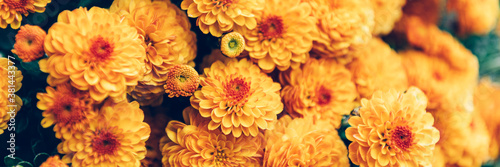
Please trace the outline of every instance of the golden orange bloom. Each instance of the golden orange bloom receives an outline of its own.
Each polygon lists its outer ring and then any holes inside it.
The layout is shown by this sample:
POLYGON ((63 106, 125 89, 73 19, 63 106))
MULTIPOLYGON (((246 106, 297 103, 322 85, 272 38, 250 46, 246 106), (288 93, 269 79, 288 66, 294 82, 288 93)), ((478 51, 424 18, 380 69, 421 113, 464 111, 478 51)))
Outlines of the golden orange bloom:
POLYGON ((75 167, 88 166, 121 166, 140 167, 140 160, 145 158, 146 152, 145 143, 151 132, 149 125, 143 121, 144 117, 143 111, 139 108, 139 104, 136 102, 129 103, 125 101, 119 103, 115 103, 111 100, 107 100, 101 108, 99 112, 100 116, 95 119, 91 119, 88 127, 84 132, 73 134, 73 138, 64 141, 58 145, 58 152, 66 154, 62 160, 70 164, 75 167))
POLYGON ((187 124, 177 121, 170 121, 165 130, 167 134, 162 140, 161 144, 163 157, 162 162, 164 166, 168 167, 172 166, 187 167, 205 167, 210 166, 221 167, 242 166, 257 167, 262 163, 263 149, 263 134, 259 132, 255 137, 244 136, 237 138, 232 135, 225 135, 218 129, 211 131, 208 128, 210 120, 200 116, 197 110, 191 107, 187 107, 183 112, 184 119, 187 124))
POLYGON ((47 93, 38 93, 37 96, 38 101, 37 106, 40 110, 43 110, 42 116, 44 117, 41 122, 42 127, 47 128, 53 125, 55 125, 53 129, 56 133, 56 137, 60 139, 67 139, 71 138, 73 134, 79 133, 87 128, 90 120, 95 118, 97 114, 95 111, 95 102, 90 96, 89 92, 81 91, 73 87, 68 83, 67 83, 57 85, 56 89, 50 87, 46 87, 47 93))
POLYGON ((450 65, 440 58, 430 56, 418 51, 408 50, 410 51, 400 52, 403 57, 403 66, 406 70, 409 85, 413 85, 419 87, 426 95, 429 99, 428 109, 449 108, 462 108, 468 111, 473 111, 472 97, 474 87, 477 81, 476 79, 478 74, 472 70, 470 71, 460 71, 453 69, 450 65))
POLYGON ((108 97, 108 96, 117 101, 125 100, 127 91, 137 85, 137 83, 142 77, 144 73, 144 68, 145 50, 141 45, 141 41, 135 28, 131 27, 117 15, 99 7, 94 7, 89 10, 85 8, 79 8, 72 11, 64 11, 59 14, 58 21, 49 30, 44 44, 46 53, 50 57, 39 62, 41 71, 48 73, 47 83, 52 86, 70 81, 73 86, 80 90, 88 90, 92 98, 97 101, 101 101, 108 97))
POLYGON ((41 164, 40 167, 70 167, 67 164, 60 160, 59 155, 55 155, 50 157, 47 160, 41 164))
POLYGON ((353 142, 349 145, 349 157, 354 164, 362 166, 430 166, 434 148, 440 138, 439 131, 433 126, 434 122, 433 116, 425 110, 427 103, 427 99, 424 93, 416 87, 411 87, 404 93, 392 90, 385 92, 379 91, 375 92, 370 100, 366 99, 361 100, 360 116, 354 116, 349 119, 349 123, 352 127, 346 128, 346 138, 353 142))
POLYGON ((480 117, 485 121, 490 137, 491 141, 489 145, 489 153, 490 157, 498 157, 500 150, 500 85, 492 82, 489 78, 483 78, 478 85, 475 90, 474 95, 474 102, 475 112, 478 112, 480 117))
POLYGON ((221 50, 223 54, 229 57, 236 57, 240 55, 244 50, 245 46, 245 41, 243 37, 240 33, 236 32, 232 32, 225 35, 224 36, 221 41, 221 50))
POLYGON ((374 11, 374 17, 375 25, 373 29, 373 34, 378 35, 385 35, 391 32, 396 22, 402 17, 403 13, 402 9, 406 2, 406 0, 370 0, 374 11))
POLYGON ((312 50, 317 56, 324 57, 337 57, 342 64, 349 63, 352 59, 351 52, 366 45, 372 37, 372 32, 374 24, 374 13, 369 0, 332 1, 330 0, 312 0, 317 4, 312 3, 313 13, 317 21, 317 25, 319 32, 319 37, 314 42, 312 50))
POLYGON ((471 0, 447 0, 447 7, 448 11, 454 12, 457 14, 458 22, 458 33, 463 35, 466 34, 486 34, 490 32, 495 27, 498 20, 499 12, 499 0, 483 0, 479 1, 471 0))
POLYGON ((323 119, 330 120, 334 126, 338 128, 343 114, 348 114, 354 107, 354 101, 357 97, 357 93, 355 85, 351 80, 351 74, 345 67, 334 60, 325 58, 321 59, 310 58, 300 69, 293 69, 280 73, 280 81, 283 86, 281 93, 281 96, 285 105, 285 111, 295 118, 313 115, 320 117, 319 119, 323 119))
POLYGON ((37 59, 42 57, 45 54, 44 49, 44 40, 46 36, 46 32, 39 27, 40 26, 25 25, 21 27, 16 36, 16 43, 14 44, 14 48, 11 52, 15 54, 20 58, 21 58, 23 62, 30 62, 37 59))
POLYGON ((259 67, 265 72, 272 72, 276 67, 281 71, 287 70, 290 67, 297 68, 309 58, 309 52, 312 47, 312 43, 317 30, 314 17, 312 15, 312 9, 307 3, 301 3, 300 0, 267 0, 263 11, 256 14, 257 26, 255 29, 249 30, 248 29, 238 30, 245 38, 246 45, 245 50, 249 52, 249 56, 257 62, 259 67))
POLYGON ((50 4, 51 0, 0 0, 0 28, 1 28, 5 29, 9 23, 12 29, 17 29, 20 27, 23 16, 28 16, 29 13, 35 13, 33 12, 41 13, 45 11, 45 7, 49 2, 50 4))
POLYGON ((164 92, 163 86, 168 77, 168 68, 177 64, 189 64, 194 66, 193 60, 196 56, 196 37, 194 32, 190 31, 191 26, 185 13, 169 1, 159 1, 151 2, 148 0, 125 2, 121 2, 129 0, 115 0, 112 6, 119 6, 110 11, 119 13, 130 9, 130 14, 123 14, 128 21, 129 25, 136 28, 142 41, 142 45, 146 51, 146 70, 144 78, 140 80, 138 85, 134 91, 129 94, 142 105, 147 105, 155 103, 161 103, 164 92), (133 5, 137 5, 132 10, 133 5), (127 4, 132 6, 123 6, 127 4))
POLYGON ((256 13, 260 13, 263 8, 264 3, 268 3, 263 0, 212 0, 208 1, 192 0, 183 0, 181 4, 181 8, 187 11, 188 16, 194 18, 198 18, 196 24, 204 34, 208 34, 209 32, 216 37, 220 37, 224 32, 228 32, 234 29, 241 28, 247 28, 251 30, 257 28, 256 13))
POLYGON ((270 128, 273 122, 277 120, 277 114, 281 113, 283 109, 283 105, 279 93, 281 87, 279 83, 275 83, 272 79, 260 70, 259 67, 253 64, 246 59, 239 60, 241 61, 233 60, 225 64, 219 61, 215 62, 210 68, 206 68, 203 75, 200 80, 201 89, 196 91, 190 100, 193 107, 199 110, 202 117, 211 118, 208 128, 210 130, 220 129, 226 135, 232 134, 235 137, 240 137, 242 133, 246 136, 255 136, 259 134, 259 129, 266 129, 270 128))
POLYGON ((408 81, 405 70, 402 64, 402 58, 387 44, 379 38, 373 38, 368 44, 367 46, 353 53, 357 58, 347 66, 353 76, 353 80, 357 87, 357 90, 362 98, 370 98, 371 96, 376 90, 387 91, 392 88, 398 91, 405 91, 408 87, 408 81))
POLYGON ((0 57, 0 77, 4 77, 0 82, 0 134, 3 134, 5 129, 7 129, 8 125, 6 125, 10 122, 11 116, 15 116, 15 115, 20 109, 23 104, 22 99, 14 93, 18 91, 22 86, 21 80, 23 80, 23 76, 21 71, 16 68, 12 62, 9 63, 10 59, 0 57), (15 105, 16 107, 10 105, 15 105))
POLYGON ((171 98, 175 96, 175 97, 184 96, 192 96, 198 87, 200 82, 199 76, 197 72, 193 67, 186 65, 176 65, 169 68, 167 76, 166 84, 164 85, 165 91, 169 96, 171 98))
POLYGON ((265 132, 266 142, 265 152, 263 162, 263 166, 303 166, 326 167, 334 167, 349 166, 349 162, 347 154, 347 149, 343 142, 338 135, 336 129, 328 128, 328 123, 324 121, 314 119, 313 117, 297 118, 293 119, 287 115, 279 119, 273 130, 269 130, 265 132))
POLYGON ((484 120, 480 117, 478 112, 468 112, 464 110, 446 109, 440 109, 436 110, 431 110, 431 112, 435 118, 435 122, 434 126, 439 130, 441 138, 436 145, 436 152, 442 156, 442 158, 434 160, 433 165, 437 167, 454 166, 460 167, 479 166, 488 158, 488 154, 490 141, 489 135, 484 120))

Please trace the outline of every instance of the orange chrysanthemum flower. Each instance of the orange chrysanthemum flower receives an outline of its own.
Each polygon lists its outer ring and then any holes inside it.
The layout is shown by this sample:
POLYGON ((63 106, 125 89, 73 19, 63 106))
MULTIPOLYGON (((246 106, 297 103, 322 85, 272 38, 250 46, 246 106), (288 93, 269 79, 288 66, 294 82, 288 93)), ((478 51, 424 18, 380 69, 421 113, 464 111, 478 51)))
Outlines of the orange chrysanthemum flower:
POLYGON ((431 110, 431 112, 435 118, 434 126, 439 130, 441 138, 437 144, 435 153, 441 154, 442 159, 434 159, 433 166, 437 167, 454 166, 460 167, 479 166, 488 158, 488 149, 490 141, 485 122, 478 114, 477 112, 472 113, 464 110, 442 109, 431 110))
POLYGON ((447 10, 456 12, 458 19, 458 28, 459 34, 486 34, 490 32, 494 28, 495 28, 499 13, 499 0, 483 0, 479 1, 471 0, 451 0, 447 1, 447 10))
POLYGON ((406 70, 409 85, 417 86, 424 92, 429 99, 428 109, 449 108, 462 108, 468 111, 473 111, 472 96, 474 87, 477 81, 476 79, 478 74, 472 71, 459 71, 455 70, 447 63, 443 60, 437 57, 432 57, 417 51, 410 50, 400 53, 403 57, 403 65, 406 70))
POLYGON ((328 0, 313 0, 311 4, 313 8, 313 14, 317 21, 317 25, 319 32, 319 37, 314 41, 313 52, 315 52, 317 56, 326 57, 335 57, 339 59, 342 64, 346 64, 352 60, 351 52, 366 45, 372 37, 372 32, 374 24, 374 13, 369 0, 334 1, 328 0))
POLYGON ((402 9, 406 2, 406 0, 370 0, 374 11, 374 17, 375 25, 373 29, 373 34, 378 35, 385 35, 391 32, 394 27, 395 23, 402 17, 403 13, 402 9))
POLYGON ((169 68, 167 78, 165 86, 164 84, 165 92, 170 95, 169 96, 170 98, 174 97, 185 96, 192 96, 198 87, 200 82, 199 76, 195 69, 193 67, 186 65, 176 65, 169 68))
POLYGON ((23 16, 28 16, 29 13, 35 13, 33 12, 41 13, 45 11, 45 7, 49 2, 50 4, 51 0, 0 0, 0 28, 1 28, 5 29, 9 23, 12 29, 17 29, 20 27, 23 16))
POLYGON ((316 167, 349 166, 349 162, 347 154, 347 149, 343 142, 338 135, 335 129, 328 128, 328 122, 317 120, 311 117, 299 118, 292 119, 287 115, 283 116, 275 126, 275 129, 266 131, 265 135, 267 144, 266 143, 263 165, 267 167, 273 166, 312 166, 316 167))
POLYGON ((255 13, 260 13, 265 2, 264 0, 213 0, 209 1, 191 0, 183 0, 181 4, 181 8, 187 11, 189 17, 198 18, 196 23, 204 34, 208 34, 209 32, 216 37, 220 37, 224 32, 228 32, 234 29, 241 28, 255 29, 258 23, 257 24, 255 13))
POLYGON ((73 134, 73 138, 64 141, 58 145, 58 152, 66 154, 62 160, 71 163, 73 167, 90 166, 122 166, 139 167, 141 159, 145 158, 146 150, 145 143, 151 132, 149 125, 143 121, 144 117, 143 111, 139 108, 139 104, 136 102, 129 103, 125 101, 119 103, 115 103, 108 99, 101 108, 99 117, 95 119, 90 120, 89 126, 84 132, 73 134))
POLYGON ((268 0, 265 4, 264 10, 256 14, 257 28, 251 30, 245 29, 239 31, 245 38, 246 45, 245 50, 249 52, 249 56, 253 59, 258 62, 258 66, 266 72, 272 72, 276 67, 281 71, 287 70, 291 66, 296 69, 309 58, 309 52, 312 47, 312 43, 316 33, 317 29, 315 25, 315 19, 312 15, 312 9, 308 4, 299 2, 301 0, 268 0))
POLYGON ((42 57, 45 53, 43 43, 44 45, 44 40, 46 36, 46 32, 39 27, 40 26, 25 25, 21 27, 16 36, 16 43, 14 44, 14 48, 11 52, 15 54, 25 62, 30 62, 37 59, 42 57))
POLYGON ((162 139, 162 149, 163 157, 162 161, 164 166, 168 167, 173 166, 188 167, 203 167, 212 166, 219 167, 242 166, 256 167, 260 166, 263 153, 263 134, 259 133, 256 137, 252 137, 244 136, 237 138, 231 135, 224 135, 221 131, 217 129, 213 131, 208 130, 209 119, 201 117, 194 108, 189 107, 183 110, 184 119, 187 125, 178 121, 170 121, 166 129, 167 136, 162 139))
POLYGON ((483 119, 487 126, 491 141, 489 145, 489 151, 490 157, 498 157, 500 152, 500 85, 492 82, 489 78, 483 78, 478 85, 475 90, 474 95, 474 102, 475 112, 478 112, 480 117, 483 119))
POLYGON ((130 93, 132 97, 136 99, 142 105, 149 105, 155 103, 161 103, 164 92, 163 85, 168 78, 167 73, 170 66, 177 64, 189 64, 194 66, 193 60, 196 56, 196 37, 194 32, 190 31, 191 26, 185 13, 169 1, 159 1, 151 2, 148 0, 138 1, 140 2, 133 1, 128 3, 129 6, 124 6, 128 0, 115 0, 112 6, 117 6, 110 11, 118 13, 125 11, 130 10, 130 14, 124 14, 130 25, 137 29, 140 37, 143 41, 142 45, 146 51, 146 72, 144 78, 140 80, 136 89, 130 93), (136 5, 134 9, 131 8, 136 5))
POLYGON ((440 137, 439 132, 433 125, 434 121, 433 116, 425 110, 427 103, 427 99, 425 95, 422 91, 415 87, 410 87, 405 93, 397 92, 393 90, 384 93, 380 91, 375 92, 370 100, 364 99, 361 100, 360 116, 354 116, 349 119, 349 123, 352 127, 346 128, 346 138, 353 142, 349 145, 349 157, 353 163, 362 166, 430 166, 434 148, 440 137))
POLYGON ((20 109, 23 104, 22 99, 14 93, 18 91, 22 86, 21 80, 23 80, 23 76, 21 71, 17 69, 11 61, 9 64, 9 59, 0 57, 0 77, 5 78, 0 81, 0 134, 3 134, 5 129, 9 128, 8 127, 7 123, 9 123, 10 119, 15 116, 20 109))
POLYGON ((319 60, 311 58, 300 69, 293 69, 280 73, 280 81, 283 86, 281 93, 281 96, 285 105, 285 111, 295 118, 312 115, 322 117, 319 119, 327 119, 331 121, 333 126, 338 127, 343 114, 348 114, 354 107, 354 101, 357 97, 357 93, 355 85, 351 80, 351 74, 345 67, 337 62, 333 59, 328 59, 324 58, 319 60))
POLYGON ((70 167, 67 164, 60 160, 59 155, 57 155, 49 157, 46 161, 41 164, 40 167, 70 167))
POLYGON ((281 88, 280 84, 275 82, 255 65, 245 59, 239 61, 233 60, 225 64, 219 61, 215 62, 210 68, 206 68, 204 74, 201 78, 201 90, 196 91, 191 98, 191 103, 193 107, 200 110, 201 117, 212 118, 208 127, 210 130, 221 129, 223 133, 227 135, 231 133, 236 137, 240 137, 242 133, 246 136, 254 136, 258 135, 260 129, 268 129, 277 118, 277 114, 281 113, 283 107, 279 93, 281 88))
POLYGON ((221 40, 221 50, 223 54, 231 58, 239 56, 244 50, 245 46, 245 41, 243 37, 240 33, 236 32, 232 32, 225 35, 224 36, 221 40))
POLYGON ((366 47, 353 53, 357 58, 347 66, 353 76, 353 80, 357 87, 359 93, 362 98, 369 98, 376 90, 387 91, 390 89, 394 89, 397 91, 405 91, 408 87, 408 81, 405 70, 402 64, 402 58, 383 41, 379 38, 373 38, 366 47))
POLYGON ((45 111, 41 114, 44 118, 41 122, 42 127, 47 128, 53 125, 55 125, 53 129, 56 133, 56 137, 60 139, 67 139, 71 138, 73 134, 79 133, 87 128, 90 120, 95 118, 97 113, 95 113, 94 101, 90 96, 89 92, 84 92, 72 87, 69 83, 57 85, 56 89, 50 87, 46 87, 47 93, 38 93, 37 97, 40 101, 36 104, 39 109, 45 111))
POLYGON ((131 27, 116 14, 112 13, 105 9, 94 7, 89 10, 85 8, 81 8, 70 11, 64 11, 59 15, 58 20, 49 30, 44 44, 46 53, 50 57, 39 62, 41 71, 48 73, 47 83, 52 86, 70 81, 72 86, 80 90, 88 90, 92 98, 97 101, 101 101, 109 96, 117 101, 125 100, 127 91, 134 87, 142 77, 144 72, 145 49, 141 46, 141 41, 137 33, 137 30, 131 27))

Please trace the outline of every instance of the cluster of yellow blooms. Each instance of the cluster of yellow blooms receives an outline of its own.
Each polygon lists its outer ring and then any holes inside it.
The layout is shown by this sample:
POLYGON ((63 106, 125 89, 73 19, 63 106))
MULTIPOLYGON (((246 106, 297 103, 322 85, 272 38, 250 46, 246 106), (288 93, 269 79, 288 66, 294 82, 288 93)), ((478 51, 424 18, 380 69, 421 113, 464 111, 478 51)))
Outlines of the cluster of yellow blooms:
MULTIPOLYGON (((25 62, 39 60, 40 71, 48 73, 46 93, 37 93, 37 107, 43 111, 41 125, 45 128, 53 127, 55 137, 63 141, 56 147, 61 156, 50 157, 42 166, 63 167, 70 163, 74 166, 145 166, 157 160, 164 166, 224 167, 229 166, 313 166, 317 167, 348 166, 351 162, 362 167, 391 166, 477 166, 500 155, 500 86, 486 79, 479 81, 477 58, 448 33, 440 30, 437 25, 441 0, 406 1, 400 0, 183 0, 179 7, 168 0, 114 0, 109 9, 94 7, 60 12, 57 21, 46 33, 37 26, 23 25, 17 36, 13 52, 25 62), (188 97, 191 105, 182 111, 183 122, 153 115, 146 106, 161 107, 164 95, 173 98, 181 96, 188 97), (220 38, 220 47, 204 57, 199 69, 201 75, 193 68, 197 50, 197 39, 188 17, 196 19, 196 25, 202 33, 220 38), (379 37, 392 32, 402 34, 410 46, 404 50, 396 52, 379 37), (338 133, 343 117, 350 115, 345 135, 350 144, 346 146, 338 133)), ((458 13, 458 26, 461 34, 483 34, 492 30, 498 18, 498 0, 486 0, 478 6, 474 0, 448 0, 447 9, 458 13)), ((42 12, 49 0, 0 0, 0 27, 20 28, 21 14, 26 15, 30 12, 42 12)), ((0 135, 5 128, 9 117, 3 109, 7 107, 7 82, 0 84, 0 135)), ((7 59, 0 59, 0 74, 7 77, 7 59)), ((21 84, 22 76, 19 71, 16 75, 17 84, 21 84)), ((17 96, 16 101, 21 106, 22 101, 17 96)))

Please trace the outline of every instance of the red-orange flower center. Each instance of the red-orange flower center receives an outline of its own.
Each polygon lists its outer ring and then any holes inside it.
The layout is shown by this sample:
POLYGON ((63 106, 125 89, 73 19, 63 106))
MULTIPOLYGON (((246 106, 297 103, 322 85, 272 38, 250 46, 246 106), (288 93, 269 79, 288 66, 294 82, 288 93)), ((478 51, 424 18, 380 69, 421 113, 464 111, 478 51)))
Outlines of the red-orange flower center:
POLYGON ((92 148, 94 152, 96 152, 101 155, 110 154, 114 154, 118 149, 120 145, 120 143, 115 135, 108 130, 103 130, 97 131, 94 138, 92 142, 92 148))
POLYGON ((91 44, 90 49, 91 55, 94 61, 101 62, 109 59, 114 49, 114 45, 100 36, 97 36, 91 40, 91 44))
POLYGON ((230 101, 230 105, 232 106, 238 104, 236 103, 244 102, 245 98, 248 97, 250 90, 250 82, 245 81, 245 79, 240 77, 236 77, 225 84, 224 86, 226 94, 226 98, 230 101))
POLYGON ((404 150, 406 150, 411 147, 413 143, 414 135, 411 131, 411 128, 407 126, 397 126, 392 130, 391 131, 391 139, 395 145, 396 146, 401 149, 404 150))
POLYGON ((10 9, 13 9, 20 13, 24 14, 28 14, 28 12, 34 12, 34 8, 33 4, 34 4, 33 0, 4 0, 4 2, 8 5, 10 9))
POLYGON ((83 121, 85 119, 86 105, 78 99, 76 99, 72 97, 64 96, 60 96, 62 97, 57 98, 54 103, 52 107, 53 108, 49 108, 50 112, 54 113, 57 123, 63 125, 63 126, 68 125, 72 125, 79 122, 83 121))
POLYGON ((277 38, 281 37, 285 30, 284 27, 283 20, 281 17, 277 16, 267 16, 269 17, 263 19, 259 26, 259 30, 261 34, 261 38, 264 39, 270 39, 277 38))
POLYGON ((324 105, 329 104, 332 98, 332 94, 331 91, 323 86, 319 89, 317 97, 318 100, 317 103, 320 105, 324 105))

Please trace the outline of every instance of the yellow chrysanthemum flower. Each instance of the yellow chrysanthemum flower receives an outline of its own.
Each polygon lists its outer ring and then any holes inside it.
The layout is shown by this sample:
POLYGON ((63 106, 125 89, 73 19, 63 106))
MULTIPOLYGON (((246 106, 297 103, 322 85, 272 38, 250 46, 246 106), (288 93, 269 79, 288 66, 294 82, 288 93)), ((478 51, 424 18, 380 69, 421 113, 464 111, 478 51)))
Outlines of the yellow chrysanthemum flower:
POLYGON ((281 71, 287 70, 290 67, 297 68, 309 58, 309 52, 312 47, 312 43, 317 30, 315 19, 312 15, 312 9, 308 4, 299 2, 300 0, 267 0, 263 11, 256 14, 257 28, 250 30, 246 29, 238 30, 245 38, 246 45, 245 50, 249 52, 249 57, 258 62, 258 66, 266 72, 272 72, 276 67, 281 71))
POLYGON ((107 100, 101 108, 99 117, 91 120, 88 127, 84 132, 73 134, 73 138, 64 141, 58 145, 58 152, 66 154, 63 158, 63 160, 75 167, 112 166, 140 167, 140 159, 144 159, 146 152, 145 143, 151 132, 149 125, 143 121, 144 117, 143 111, 139 108, 139 104, 136 102, 129 103, 125 101, 119 103, 115 103, 111 100, 107 100))
POLYGON ((349 63, 353 58, 350 54, 352 51, 362 47, 367 44, 372 37, 372 32, 374 24, 374 14, 369 0, 332 1, 330 0, 312 0, 310 4, 313 8, 313 14, 317 21, 317 25, 319 32, 319 37, 314 42, 312 50, 317 56, 324 57, 335 57, 343 64, 349 63))
POLYGON ((56 133, 56 137, 60 139, 69 139, 74 134, 80 133, 86 129, 90 120, 95 118, 97 114, 95 111, 94 101, 90 96, 89 92, 81 91, 72 87, 68 82, 63 84, 59 84, 56 89, 50 87, 46 87, 47 93, 38 93, 37 96, 38 101, 37 106, 40 110, 43 110, 42 116, 44 117, 41 122, 42 127, 47 128, 53 125, 55 125, 53 129, 56 133))
POLYGON ((58 21, 49 30, 44 44, 46 53, 50 57, 39 62, 41 71, 48 73, 47 83, 52 86, 70 81, 72 86, 80 90, 88 90, 92 98, 97 101, 101 101, 109 96, 116 101, 125 100, 127 91, 137 85, 137 83, 142 77, 144 73, 144 68, 145 50, 141 45, 141 41, 137 33, 137 30, 131 27, 116 14, 112 13, 105 9, 94 7, 89 10, 85 8, 79 8, 72 11, 64 11, 59 14, 58 21))
POLYGON ((349 145, 349 157, 354 164, 362 166, 430 166, 434 148, 440 137, 439 131, 433 126, 434 122, 433 116, 425 110, 427 103, 427 99, 424 93, 416 87, 411 87, 404 93, 392 90, 384 93, 380 91, 375 92, 370 100, 366 99, 361 99, 361 107, 359 111, 360 116, 354 116, 349 119, 349 123, 352 127, 346 128, 346 138, 353 142, 349 145))
POLYGON ((143 42, 142 45, 146 51, 146 72, 144 78, 140 80, 138 85, 134 91, 130 93, 132 97, 138 101, 141 105, 160 104, 164 93, 163 86, 168 77, 168 68, 177 64, 187 64, 194 66, 193 60, 196 56, 196 37, 194 32, 190 31, 191 26, 185 13, 169 1, 160 1, 150 2, 149 0, 125 2, 129 0, 115 0, 111 12, 119 13, 125 11, 130 11, 130 14, 124 14, 130 25, 138 30, 139 35, 143 42), (135 9, 131 8, 135 5, 135 9))
POLYGON ((387 44, 379 38, 373 38, 368 44, 367 46, 353 53, 357 58, 347 66, 353 76, 353 80, 356 85, 361 98, 369 98, 376 90, 387 91, 394 88, 397 91, 405 91, 408 87, 408 81, 405 70, 402 64, 402 58, 387 44))
POLYGON ((228 32, 234 29, 241 28, 255 29, 257 27, 256 14, 260 12, 263 8, 264 3, 269 3, 262 0, 209 0, 211 1, 203 0, 183 0, 181 4, 181 8, 187 11, 188 16, 194 18, 198 18, 196 23, 204 34, 208 34, 209 32, 216 37, 220 37, 224 32, 228 32))
POLYGON ((474 87, 477 81, 476 79, 478 74, 472 71, 459 71, 453 68, 445 61, 437 57, 430 56, 418 51, 411 50, 400 53, 403 57, 403 66, 406 70, 409 85, 417 86, 425 93, 429 100, 428 109, 449 108, 462 108, 468 111, 473 111, 472 97, 474 87))
POLYGON ((489 153, 490 157, 494 158, 499 156, 500 150, 500 84, 494 83, 488 78, 483 78, 478 85, 475 90, 474 95, 474 102, 475 112, 478 112, 480 117, 483 119, 487 126, 491 141, 489 145, 489 153))
POLYGON ((35 13, 33 12, 41 13, 45 11, 46 4, 51 2, 51 0, 0 0, 0 28, 1 28, 5 29, 9 23, 12 29, 17 29, 20 27, 23 16, 28 16, 29 13, 35 13))
POLYGON ((4 134, 4 130, 8 128, 8 124, 10 121, 11 117, 14 117, 20 109, 23 104, 22 99, 14 93, 18 91, 22 86, 21 80, 23 80, 23 76, 21 71, 17 69, 11 61, 9 64, 9 59, 0 57, 0 75, 3 79, 0 82, 0 134, 4 134), (12 104, 14 106, 8 106, 12 104))
POLYGON ((21 27, 21 28, 18 32, 15 38, 16 38, 16 43, 14 44, 14 48, 11 52, 15 54, 20 58, 21 58, 23 62, 30 62, 37 59, 41 58, 45 54, 44 49, 44 40, 46 36, 46 32, 39 27, 40 26, 25 25, 21 27))
POLYGON ((210 130, 221 129, 222 132, 227 135, 231 134, 236 137, 240 137, 242 133, 246 136, 254 136, 258 135, 260 129, 268 129, 277 118, 277 114, 281 113, 283 107, 279 93, 281 87, 279 83, 275 83, 272 79, 260 70, 259 67, 253 64, 246 59, 239 60, 241 61, 233 60, 225 64, 219 61, 215 62, 210 68, 206 68, 203 76, 201 76, 201 89, 195 92, 191 99, 191 103, 193 107, 200 110, 200 115, 206 118, 212 118, 208 127, 210 130))
POLYGON ((403 13, 402 9, 406 2, 406 0, 370 0, 372 6, 374 11, 374 17, 375 25, 373 29, 373 34, 376 35, 385 35, 391 32, 394 27, 395 23, 402 17, 403 13))
POLYGON ((433 115, 435 119, 434 126, 439 130, 441 138, 436 144, 436 153, 443 157, 440 159, 434 159, 433 166, 437 167, 454 166, 461 167, 480 166, 485 161, 488 156, 488 148, 490 141, 484 120, 478 115, 480 113, 473 113, 458 109, 439 109, 430 111, 433 115))
POLYGON ((280 81, 283 86, 281 96, 285 105, 285 111, 295 118, 306 116, 314 115, 323 119, 330 120, 333 126, 337 128, 340 124, 343 115, 347 115, 354 107, 354 101, 357 97, 357 93, 355 85, 351 80, 351 74, 344 66, 333 59, 316 59, 312 58, 298 69, 293 69, 280 73, 280 81))
POLYGON ((193 107, 188 107, 182 112, 187 125, 178 121, 170 121, 166 128, 167 137, 162 138, 162 149, 163 157, 162 161, 164 166, 168 167, 172 166, 187 167, 206 167, 210 166, 219 167, 242 166, 255 167, 260 166, 263 153, 263 134, 259 132, 258 137, 252 137, 244 136, 237 138, 231 135, 225 135, 218 129, 212 131, 208 130, 209 119, 201 117, 198 112, 193 107))
POLYGON ((59 155, 57 155, 49 157, 46 161, 41 164, 40 167, 70 167, 67 164, 60 160, 59 155))
POLYGON ((347 149, 343 142, 338 135, 336 130, 332 128, 327 128, 329 123, 320 120, 316 120, 312 117, 298 118, 293 119, 287 115, 286 115, 278 121, 273 130, 269 130, 265 132, 266 142, 265 152, 263 162, 263 166, 269 167, 286 166, 303 166, 326 167, 334 167, 349 166, 349 162, 347 154, 347 149))
POLYGON ((483 0, 479 1, 471 0, 447 0, 447 10, 457 13, 458 23, 458 33, 463 35, 466 34, 486 34, 495 28, 498 18, 500 8, 499 7, 499 0, 483 0))
POLYGON ((223 36, 221 40, 221 50, 224 55, 233 58, 238 56, 244 51, 245 45, 245 41, 243 37, 240 33, 236 32, 232 32, 223 36))
POLYGON ((186 65, 176 65, 171 67, 170 67, 168 71, 168 76, 165 85, 164 84, 165 92, 170 95, 169 96, 170 98, 174 97, 185 96, 192 96, 195 91, 196 91, 198 87, 200 82, 199 75, 195 69, 190 66, 186 65))

